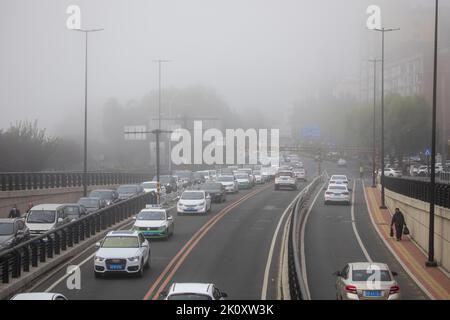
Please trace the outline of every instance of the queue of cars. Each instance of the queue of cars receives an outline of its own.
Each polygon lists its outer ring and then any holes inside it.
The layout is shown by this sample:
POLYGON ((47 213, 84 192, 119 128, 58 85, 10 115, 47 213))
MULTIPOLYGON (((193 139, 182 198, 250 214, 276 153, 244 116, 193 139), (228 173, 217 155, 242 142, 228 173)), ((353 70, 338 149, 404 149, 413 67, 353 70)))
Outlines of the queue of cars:
POLYGON ((337 203, 351 205, 351 198, 350 191, 348 186, 349 184, 349 180, 346 175, 332 175, 330 179, 324 195, 324 203, 326 204, 337 203))

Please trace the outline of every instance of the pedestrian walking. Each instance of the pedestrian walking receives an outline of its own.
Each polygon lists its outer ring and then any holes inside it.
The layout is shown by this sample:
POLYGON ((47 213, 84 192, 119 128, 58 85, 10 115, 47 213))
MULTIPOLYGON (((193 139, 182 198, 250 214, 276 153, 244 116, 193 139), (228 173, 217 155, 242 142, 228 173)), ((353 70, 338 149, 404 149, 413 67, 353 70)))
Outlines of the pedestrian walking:
POLYGON ((16 204, 15 203, 13 207, 10 211, 9 214, 9 218, 17 218, 21 216, 20 210, 18 209, 16 204))
POLYGON ((403 229, 405 225, 405 221, 404 216, 398 207, 397 209, 396 207, 394 215, 392 216, 391 225, 391 236, 393 236, 393 226, 395 226, 395 232, 396 240, 400 242, 403 233, 403 229))

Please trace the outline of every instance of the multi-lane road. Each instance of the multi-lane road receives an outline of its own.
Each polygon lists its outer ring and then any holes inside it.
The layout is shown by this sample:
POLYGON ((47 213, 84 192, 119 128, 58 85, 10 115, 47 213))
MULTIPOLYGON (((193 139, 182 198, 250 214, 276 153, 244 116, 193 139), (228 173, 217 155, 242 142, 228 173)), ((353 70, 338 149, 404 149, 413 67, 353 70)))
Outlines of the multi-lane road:
MULTIPOLYGON (((299 191, 274 191, 273 184, 269 183, 235 195, 229 195, 226 203, 213 205, 212 212, 204 216, 177 216, 174 211, 175 235, 167 241, 151 241, 151 268, 145 271, 143 278, 118 276, 96 279, 93 273, 93 256, 95 248, 90 248, 34 287, 32 291, 49 291, 62 293, 70 299, 155 299, 174 282, 213 282, 232 299, 280 299, 279 255, 283 234, 283 226, 287 218, 286 209, 296 196, 299 191), (65 271, 68 264, 79 265, 81 278, 81 289, 67 289, 65 271)), ((324 206, 322 189, 318 190, 319 194, 309 213, 304 233, 306 276, 311 299, 335 299, 333 272, 343 267, 346 262, 364 261, 368 259, 388 263, 399 275, 398 279, 404 298, 425 299, 424 295, 403 270, 378 237, 368 217, 361 181, 351 171, 337 168, 334 164, 324 163, 328 173, 346 173, 352 178, 354 197, 352 206, 324 206)), ((316 170, 316 163, 305 158, 304 163, 311 179, 316 170)), ((300 189, 307 184, 301 183, 300 189)))

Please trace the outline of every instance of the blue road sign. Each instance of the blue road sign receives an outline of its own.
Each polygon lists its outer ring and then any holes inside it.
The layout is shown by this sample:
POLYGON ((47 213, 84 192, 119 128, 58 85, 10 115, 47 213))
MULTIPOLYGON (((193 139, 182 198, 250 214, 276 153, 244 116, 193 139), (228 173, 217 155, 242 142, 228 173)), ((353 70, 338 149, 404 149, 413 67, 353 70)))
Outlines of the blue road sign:
POLYGON ((300 129, 300 133, 301 137, 306 138, 320 138, 320 127, 316 126, 310 126, 308 127, 304 127, 300 129))

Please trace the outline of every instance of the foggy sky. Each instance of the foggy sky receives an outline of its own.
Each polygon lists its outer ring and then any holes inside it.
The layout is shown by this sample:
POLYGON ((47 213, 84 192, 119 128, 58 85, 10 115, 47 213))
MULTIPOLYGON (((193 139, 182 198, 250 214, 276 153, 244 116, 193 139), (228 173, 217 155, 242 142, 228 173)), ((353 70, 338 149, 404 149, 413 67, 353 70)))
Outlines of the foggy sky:
POLYGON ((280 116, 292 106, 293 101, 343 78, 357 76, 360 66, 362 47, 372 41, 365 28, 367 4, 381 4, 386 24, 394 23, 396 12, 401 11, 404 3, 430 3, 426 0, 404 1, 326 0, 137 0, 87 0, 83 1, 43 0, 1 0, 0 5, 0 129, 17 120, 39 120, 39 124, 55 134, 81 133, 84 107, 84 41, 83 34, 66 29, 66 7, 72 3, 81 6, 82 28, 101 27, 104 31, 89 36, 89 111, 91 128, 97 123, 106 99, 115 98, 124 103, 132 99, 139 100, 150 91, 157 89, 157 67, 153 59, 169 59, 173 61, 163 67, 163 87, 182 87, 194 85, 212 87, 234 111, 252 108, 268 115, 280 116))

